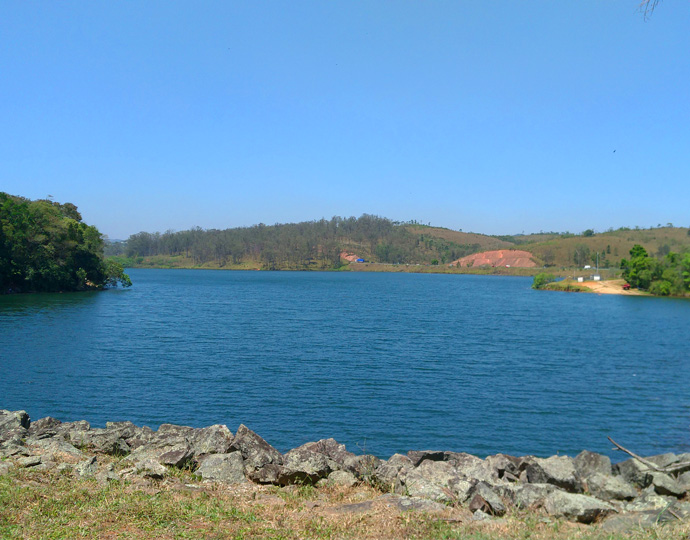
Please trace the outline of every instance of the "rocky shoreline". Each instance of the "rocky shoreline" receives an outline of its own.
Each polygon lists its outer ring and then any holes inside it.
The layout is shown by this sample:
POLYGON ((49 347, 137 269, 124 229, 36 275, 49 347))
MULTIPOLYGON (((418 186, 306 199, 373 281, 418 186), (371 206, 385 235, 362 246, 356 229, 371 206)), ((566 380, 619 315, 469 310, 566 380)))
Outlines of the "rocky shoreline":
MULTIPOLYGON (((466 453, 423 450, 394 455, 385 461, 370 455, 355 455, 331 438, 308 443, 283 454, 243 424, 233 433, 224 424, 200 428, 163 424, 156 431, 127 422, 111 422, 104 428, 92 428, 87 421, 64 422, 48 417, 32 422, 25 411, 0 410, 0 477, 15 469, 55 472, 81 478, 95 478, 100 484, 116 481, 161 482, 179 469, 191 471, 203 482, 233 485, 250 483, 276 485, 352 486, 365 483, 381 491, 380 501, 403 510, 439 511, 452 507, 460 509, 472 520, 496 520, 511 512, 538 510, 549 516, 586 524, 599 523, 605 530, 618 531, 655 525, 665 521, 690 521, 690 454, 664 454, 640 459, 632 458, 613 465, 607 456, 585 451, 575 457, 555 456, 544 458, 498 454, 482 459, 466 453)), ((366 511, 375 501, 369 501, 347 511, 366 511)))

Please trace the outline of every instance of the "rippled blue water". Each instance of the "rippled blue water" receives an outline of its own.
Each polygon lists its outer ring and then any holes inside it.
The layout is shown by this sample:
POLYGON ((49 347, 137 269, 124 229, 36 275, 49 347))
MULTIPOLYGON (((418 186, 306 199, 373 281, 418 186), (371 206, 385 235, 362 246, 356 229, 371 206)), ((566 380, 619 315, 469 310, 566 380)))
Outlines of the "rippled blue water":
POLYGON ((558 293, 530 290, 531 278, 511 277, 357 273, 230 272, 187 270, 130 270, 134 288, 94 293, 0 296, 0 409, 26 409, 34 419, 48 415, 65 420, 87 419, 98 427, 111 420, 129 420, 154 427, 165 421, 195 426, 225 423, 234 431, 243 422, 283 451, 308 441, 332 436, 356 452, 358 448, 386 457, 397 451, 428 448, 465 451, 481 455, 500 452, 522 455, 574 454, 585 448, 612 454, 606 435, 643 454, 690 450, 690 302, 682 300, 558 293))

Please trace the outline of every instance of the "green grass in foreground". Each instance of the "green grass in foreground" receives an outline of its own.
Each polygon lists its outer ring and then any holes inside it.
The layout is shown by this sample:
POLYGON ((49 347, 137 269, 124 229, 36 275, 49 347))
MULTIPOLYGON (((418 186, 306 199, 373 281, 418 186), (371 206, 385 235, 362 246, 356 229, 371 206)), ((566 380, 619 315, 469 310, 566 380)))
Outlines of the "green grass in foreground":
POLYGON ((0 536, 3 540, 26 539, 217 539, 237 540, 253 538, 280 539, 324 539, 383 538, 482 540, 680 540, 690 538, 690 524, 678 522, 649 530, 620 534, 607 533, 596 528, 548 518, 540 513, 515 514, 501 520, 472 523, 465 509, 448 507, 447 515, 438 516, 415 513, 403 513, 377 506, 365 513, 339 513, 331 511, 333 507, 377 498, 381 493, 366 485, 352 488, 296 486, 281 488, 248 484, 227 487, 201 483, 192 474, 182 473, 158 483, 124 481, 101 485, 94 480, 77 480, 68 475, 19 469, 0 477, 0 536))

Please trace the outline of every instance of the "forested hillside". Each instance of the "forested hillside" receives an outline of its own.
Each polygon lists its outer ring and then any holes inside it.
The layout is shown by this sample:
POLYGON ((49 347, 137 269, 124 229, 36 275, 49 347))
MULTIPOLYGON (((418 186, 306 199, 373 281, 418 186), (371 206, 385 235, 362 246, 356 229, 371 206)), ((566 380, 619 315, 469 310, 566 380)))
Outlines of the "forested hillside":
POLYGON ((224 268, 302 269, 335 269, 346 263, 340 256, 344 252, 373 262, 395 264, 446 264, 471 254, 491 250, 519 249, 530 252, 538 266, 569 268, 596 264, 598 258, 600 268, 618 268, 633 246, 640 243, 650 255, 660 258, 671 252, 685 252, 690 250, 689 229, 670 225, 648 228, 623 228, 601 232, 588 229, 579 234, 554 232, 528 235, 491 236, 423 225, 413 222, 395 222, 385 218, 365 214, 361 217, 335 218, 291 224, 260 225, 222 230, 197 228, 177 232, 153 233, 143 232, 133 235, 126 241, 106 246, 106 254, 119 256, 125 265, 224 268))
POLYGON ((34 201, 0 192, 0 293, 46 291, 74 291, 105 287, 119 282, 126 286, 131 284, 122 267, 114 261, 105 261, 103 257, 104 242, 100 233, 95 227, 84 224, 76 206, 70 203, 62 204, 47 200, 34 201))
POLYGON ((250 262, 260 265, 263 269, 332 269, 341 266, 341 252, 352 253, 367 260, 386 263, 429 263, 433 261, 444 263, 481 250, 483 246, 476 242, 463 244, 438 236, 434 228, 393 222, 387 219, 366 214, 358 218, 335 218, 292 224, 260 225, 222 230, 196 228, 179 232, 151 233, 143 232, 130 236, 125 245, 110 246, 108 254, 124 255, 135 263, 139 257, 177 257, 186 259, 199 266, 209 263, 220 268, 250 262))

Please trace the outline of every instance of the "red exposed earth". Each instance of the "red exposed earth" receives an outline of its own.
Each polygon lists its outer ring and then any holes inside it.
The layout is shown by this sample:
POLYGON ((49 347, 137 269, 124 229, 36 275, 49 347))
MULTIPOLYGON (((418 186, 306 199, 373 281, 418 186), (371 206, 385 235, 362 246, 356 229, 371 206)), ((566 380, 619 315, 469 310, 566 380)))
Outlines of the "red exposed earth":
POLYGON ((526 251, 514 250, 497 250, 495 251, 489 251, 473 254, 459 259, 453 262, 451 265, 463 267, 471 266, 475 267, 480 266, 493 266, 491 267, 505 266, 529 268, 539 266, 534 262, 532 253, 526 251))

